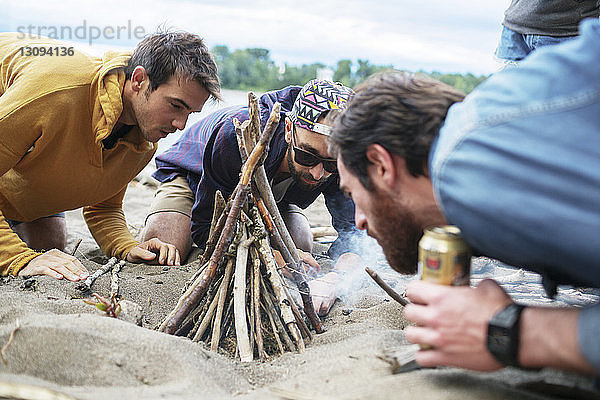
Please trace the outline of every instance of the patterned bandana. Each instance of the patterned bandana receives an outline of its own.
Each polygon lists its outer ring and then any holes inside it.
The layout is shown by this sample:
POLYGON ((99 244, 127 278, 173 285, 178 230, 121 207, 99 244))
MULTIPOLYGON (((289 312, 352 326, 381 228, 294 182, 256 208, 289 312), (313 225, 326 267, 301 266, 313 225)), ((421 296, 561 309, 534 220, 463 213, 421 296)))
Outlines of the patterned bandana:
POLYGON ((340 83, 316 79, 310 81, 303 87, 295 101, 292 109, 288 114, 289 119, 299 127, 328 136, 332 127, 318 123, 319 116, 325 111, 334 110, 340 110, 344 109, 350 97, 354 92, 340 83))

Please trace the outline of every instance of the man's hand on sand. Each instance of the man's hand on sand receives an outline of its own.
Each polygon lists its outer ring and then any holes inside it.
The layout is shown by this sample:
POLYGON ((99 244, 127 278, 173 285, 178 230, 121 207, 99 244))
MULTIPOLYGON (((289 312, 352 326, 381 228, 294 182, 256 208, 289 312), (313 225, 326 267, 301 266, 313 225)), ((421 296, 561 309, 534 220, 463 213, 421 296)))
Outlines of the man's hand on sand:
POLYGON ((305 252, 297 248, 297 252, 299 257, 303 262, 305 271, 303 272, 309 273, 313 272, 318 272, 322 269, 321 268, 320 264, 316 261, 310 252, 305 252))
POLYGON ((324 316, 328 314, 335 301, 339 295, 340 282, 342 281, 344 275, 356 270, 363 264, 361 257, 353 253, 344 253, 338 259, 332 271, 323 276, 308 282, 315 311, 320 316, 324 316))
MULTIPOLYGON (((320 271, 321 267, 318 263, 314 258, 311 253, 307 252, 297 249, 297 252, 300 259, 303 262, 302 265, 304 269, 303 273, 310 273, 316 271, 320 271)), ((273 252, 276 262, 279 267, 283 267, 286 264, 281 254, 278 250, 274 250, 273 252)), ((283 275, 291 280, 291 274, 288 268, 283 268, 282 271, 283 275)))
POLYGON ((24 268, 19 271, 18 276, 46 275, 58 279, 66 278, 71 281, 77 281, 85 279, 89 276, 88 272, 78 259, 57 249, 52 249, 32 259, 24 268))
POLYGON ((482 371, 492 371, 502 367, 486 348, 487 332, 487 324, 494 314, 502 309, 513 301, 495 281, 487 279, 482 281, 476 288, 444 286, 422 281, 414 281, 409 283, 405 291, 406 295, 413 303, 405 306, 404 313, 406 319, 418 325, 406 327, 406 337, 410 342, 431 345, 431 349, 418 351, 416 361, 424 367, 442 366, 453 366, 482 371))
POLYGON ((330 309, 337 298, 337 286, 339 279, 338 273, 331 272, 323 276, 309 281, 308 283, 313 304, 316 313, 320 316, 324 316, 328 314, 330 309))
POLYGON ((178 251, 175 246, 164 242, 156 238, 153 238, 142 243, 130 250, 126 257, 126 261, 134 263, 146 263, 151 262, 163 265, 167 265, 171 266, 176 265, 180 265, 180 256, 178 251))

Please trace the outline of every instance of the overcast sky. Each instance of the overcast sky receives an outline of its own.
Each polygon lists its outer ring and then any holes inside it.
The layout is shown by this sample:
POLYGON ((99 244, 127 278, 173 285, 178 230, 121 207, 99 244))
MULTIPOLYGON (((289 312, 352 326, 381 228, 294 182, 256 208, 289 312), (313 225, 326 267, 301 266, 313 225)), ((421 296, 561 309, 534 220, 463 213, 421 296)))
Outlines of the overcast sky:
MULTIPOLYGON (((498 67, 492 55, 498 40, 504 9, 509 5, 510 0, 432 0, 428 1, 408 0, 268 0, 224 0, 146 0, 142 2, 105 0, 70 0, 41 2, 30 0, 0 0, 0 31, 23 31, 40 29, 47 35, 51 35, 53 27, 60 37, 60 28, 69 26, 73 29, 83 26, 78 32, 82 42, 88 42, 94 34, 90 29, 94 27, 103 32, 98 39, 92 39, 91 51, 100 52, 109 47, 133 47, 140 40, 135 37, 135 28, 148 34, 163 26, 191 31, 203 37, 209 47, 220 44, 226 45, 231 49, 261 47, 269 49, 273 60, 280 64, 284 62, 294 65, 319 62, 332 66, 340 59, 367 59, 374 64, 390 64, 399 69, 484 74, 493 72, 498 67), (121 40, 111 37, 113 32, 128 25, 131 29, 120 29, 121 40)), ((69 32, 63 29, 63 36, 69 32)))

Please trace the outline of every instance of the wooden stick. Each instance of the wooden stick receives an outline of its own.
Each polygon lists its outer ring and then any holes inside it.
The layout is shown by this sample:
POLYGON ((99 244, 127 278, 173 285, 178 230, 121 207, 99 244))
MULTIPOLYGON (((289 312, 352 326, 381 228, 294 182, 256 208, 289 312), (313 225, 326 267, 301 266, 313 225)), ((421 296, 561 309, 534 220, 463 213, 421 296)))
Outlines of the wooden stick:
POLYGON ((87 287, 89 289, 96 279, 100 276, 106 273, 112 269, 113 265, 115 265, 118 261, 116 257, 111 257, 107 263, 103 265, 85 280, 84 283, 87 287))
POLYGON ((213 212, 210 229, 209 234, 209 240, 214 234, 216 230, 219 219, 223 213, 226 207, 227 203, 222 194, 218 189, 215 193, 214 202, 213 212))
POLYGON ((293 313, 296 319, 297 324, 301 332, 303 337, 307 338, 308 340, 312 340, 312 335, 301 314, 294 300, 290 294, 286 284, 283 288, 291 307, 293 313))
POLYGON ((246 309, 246 276, 248 253, 248 248, 253 239, 247 239, 247 235, 244 231, 242 235, 242 240, 238 247, 237 251, 233 293, 234 299, 234 314, 237 344, 240 356, 241 362, 248 362, 253 360, 253 352, 250 343, 248 332, 246 309))
POLYGON ((182 289, 181 294, 184 294, 188 288, 192 285, 199 275, 203 273, 208 265, 207 261, 199 264, 201 265, 198 269, 186 282, 186 283, 182 289))
POLYGON ((197 330, 192 339, 195 343, 196 342, 200 341, 206 330, 209 327, 212 320, 218 304, 218 296, 215 296, 212 300, 207 311, 201 321, 199 325, 197 330))
MULTIPOLYGON (((265 214, 264 215, 260 212, 260 208, 253 208, 251 215, 255 224, 259 230, 254 235, 258 237, 261 228, 264 231, 263 221, 265 221, 265 225, 273 227, 272 237, 275 244, 284 258, 291 260, 291 256, 289 250, 283 243, 280 235, 274 226, 272 218, 267 209, 264 209, 265 214)), ((284 285, 283 288, 284 292, 289 300, 290 306, 302 333, 304 337, 307 337, 310 341, 312 337, 309 329, 301 315, 295 303, 284 285)), ((320 329, 323 329, 322 325, 320 329)), ((310 303, 312 304, 312 299, 310 303)))
POLYGON ((311 228, 311 232, 313 236, 313 239, 315 239, 326 236, 337 236, 337 231, 331 226, 316 226, 318 227, 313 227, 311 228))
MULTIPOLYGON (((229 303, 227 308, 227 312, 225 314, 225 325, 227 329, 225 331, 225 337, 229 336, 232 326, 236 325, 235 324, 231 322, 234 321, 233 314, 233 308, 234 304, 233 297, 233 280, 231 284, 230 290, 228 290, 232 295, 230 296, 229 303)), ((237 352, 237 347, 236 350, 237 352)))
POLYGON ((76 252, 82 241, 82 238, 80 238, 76 243, 73 249, 70 254, 72 256, 74 256, 76 252))
POLYGON ((115 264, 112 268, 111 273, 111 297, 117 297, 119 294, 119 278, 118 273, 121 271, 122 267, 126 265, 126 263, 124 260, 120 260, 119 263, 115 264))
POLYGON ((224 210, 221 214, 216 222, 214 230, 212 226, 215 222, 211 220, 211 228, 214 234, 208 238, 205 248, 204 252, 200 258, 201 262, 201 266, 208 262, 210 256, 214 251, 221 233, 225 225, 228 216, 232 206, 235 196, 232 195, 231 199, 228 201, 224 210))
POLYGON ((204 273, 198 277, 197 282, 189 288, 193 288, 189 294, 187 292, 182 296, 181 303, 172 317, 161 324, 160 330, 166 333, 172 334, 177 328, 181 322, 207 291, 208 286, 214 277, 218 266, 222 260, 222 256, 225 249, 231 241, 242 207, 246 200, 250 189, 250 179, 262 156, 268 145, 268 143, 274 132, 280 117, 279 113, 281 108, 280 103, 275 103, 267 124, 258 144, 254 148, 247 161, 242 167, 241 179, 236 189, 236 195, 224 226, 214 251, 211 256, 209 261, 209 265, 204 273))
POLYGON ((275 239, 275 243, 277 250, 279 250, 286 263, 290 264, 292 277, 299 289, 304 307, 304 312, 308 318, 316 332, 321 333, 325 331, 322 323, 315 311, 310 294, 310 289, 301 271, 302 267, 302 262, 299 257, 295 246, 274 199, 264 168, 259 168, 254 175, 254 180, 261 197, 264 201, 265 206, 263 211, 267 211, 273 221, 274 229, 270 232, 275 239))
POLYGON ((272 315, 267 309, 263 303, 259 304, 267 315, 269 320, 273 335, 277 343, 280 353, 282 355, 285 351, 277 330, 277 328, 272 315))
POLYGON ((244 143, 243 132, 246 130, 249 123, 248 121, 244 121, 244 124, 240 123, 237 118, 233 118, 233 123, 235 127, 236 137, 238 144, 238 146, 242 163, 246 163, 248 156, 248 150, 244 143))
POLYGON ((255 337, 259 359, 264 361, 265 357, 264 344, 262 334, 262 328, 260 306, 260 261, 258 253, 254 245, 250 249, 253 262, 253 282, 252 293, 253 299, 252 304, 254 308, 254 317, 255 321, 254 326, 255 337))
POLYGON ((395 291, 386 283, 381 279, 375 271, 368 267, 365 267, 365 270, 378 285, 393 299, 403 306, 405 306, 411 302, 395 291))
MULTIPOLYGON (((259 132, 261 132, 260 125, 260 113, 259 102, 257 96, 252 92, 248 92, 249 116, 249 120, 248 120, 250 124, 248 128, 248 132, 250 133, 249 139, 254 143, 256 143, 259 137, 259 132)), ((253 148, 254 146, 250 147, 253 148)))
MULTIPOLYGON (((261 278, 261 283, 263 298, 266 304, 265 308, 269 315, 272 322, 274 322, 277 328, 274 332, 276 337, 280 337, 285 343, 287 347, 290 351, 294 351, 295 347, 281 321, 280 316, 276 312, 273 302, 271 293, 267 289, 263 279, 261 278)), ((284 351, 282 347, 282 353, 284 351)))
POLYGON ((285 289, 273 257, 270 251, 270 248, 267 237, 264 237, 258 240, 258 250, 261 261, 266 267, 273 291, 280 307, 282 318, 286 324, 294 341, 295 342, 299 352, 303 351, 305 347, 301 334, 296 324, 296 319, 291 308, 291 303, 288 299, 285 293, 285 289))
POLYGON ((233 271, 234 262, 233 258, 230 258, 227 263, 225 270, 225 274, 218 293, 218 301, 217 308, 214 320, 211 341, 211 350, 216 352, 217 351, 221 336, 221 322, 223 314, 225 302, 226 297, 229 284, 233 271))
POLYGON ((175 332, 174 334, 178 336, 185 336, 191 339, 195 334, 201 321, 207 313, 210 306, 215 296, 208 298, 206 296, 199 306, 196 307, 194 311, 189 314, 184 320, 180 326, 175 332))

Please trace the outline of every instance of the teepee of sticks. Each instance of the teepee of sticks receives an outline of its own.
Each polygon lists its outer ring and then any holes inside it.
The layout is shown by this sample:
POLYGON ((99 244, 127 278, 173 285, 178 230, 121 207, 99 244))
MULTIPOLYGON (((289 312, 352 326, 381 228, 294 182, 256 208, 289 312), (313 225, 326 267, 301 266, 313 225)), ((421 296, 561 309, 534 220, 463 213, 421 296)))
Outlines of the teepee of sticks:
POLYGON ((281 106, 276 102, 261 134, 258 100, 253 93, 249 93, 249 120, 242 123, 234 119, 240 152, 243 163, 239 182, 227 204, 219 191, 215 197, 215 205, 209 238, 197 272, 189 280, 177 304, 158 329, 163 332, 188 337, 195 341, 206 341, 215 352, 219 347, 232 355, 237 354, 243 362, 266 358, 289 351, 303 352, 305 345, 303 340, 312 338, 304 316, 317 333, 323 332, 323 325, 314 310, 308 284, 304 278, 302 262, 276 205, 263 165, 271 138, 279 122, 281 106), (284 259, 288 271, 300 294, 303 304, 300 310, 291 296, 274 258, 271 242, 284 259))

